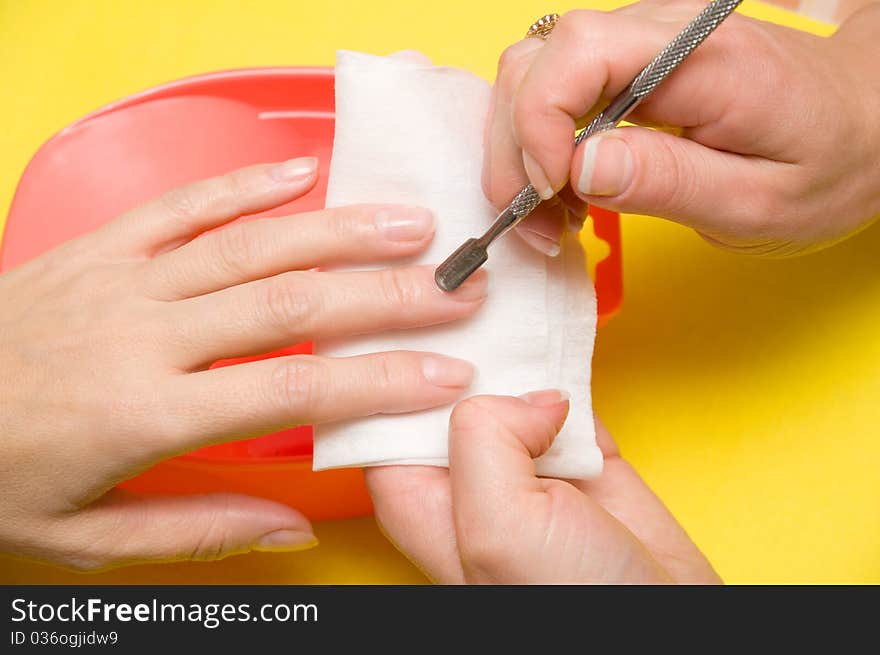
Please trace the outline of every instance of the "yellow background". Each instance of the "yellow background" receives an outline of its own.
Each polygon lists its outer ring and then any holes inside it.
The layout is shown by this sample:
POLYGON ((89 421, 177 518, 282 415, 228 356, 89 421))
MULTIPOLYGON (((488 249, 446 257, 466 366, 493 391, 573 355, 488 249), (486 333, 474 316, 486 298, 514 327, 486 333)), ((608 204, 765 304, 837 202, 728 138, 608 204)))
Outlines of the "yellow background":
MULTIPOLYGON (((625 300, 623 310, 600 334, 595 362, 595 406, 625 451, 729 582, 880 582, 880 229, 872 229, 829 251, 790 261, 755 261, 714 250, 687 230, 657 219, 624 217, 625 300)), ((332 64, 336 47, 383 53, 417 46, 439 63, 469 68, 492 80, 498 54, 541 14, 574 7, 537 0, 417 2, 180 1, 0 0, 0 208, 5 216, 17 180, 31 155, 53 132, 102 104, 173 78, 220 69, 261 65, 332 64)), ((214 563, 144 566, 87 577, 8 559, 0 559, 0 582, 251 583, 421 582, 424 578, 384 541, 371 519, 318 525, 319 549, 288 555, 254 554, 214 563)), ((828 34, 829 28, 764 5, 750 4, 743 12, 828 34)), ((618 3, 607 0, 585 0, 586 5, 607 9, 618 3)))

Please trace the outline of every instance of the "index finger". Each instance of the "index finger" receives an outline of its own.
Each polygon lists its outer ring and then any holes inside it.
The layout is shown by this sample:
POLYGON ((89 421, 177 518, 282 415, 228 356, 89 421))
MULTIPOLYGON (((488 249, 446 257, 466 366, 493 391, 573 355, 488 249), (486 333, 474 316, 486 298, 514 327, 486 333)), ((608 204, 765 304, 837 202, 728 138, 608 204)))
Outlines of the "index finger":
POLYGON ((244 215, 252 214, 282 205, 308 192, 315 184, 318 174, 318 163, 315 157, 302 157, 275 164, 261 164, 239 169, 223 175, 198 181, 169 190, 159 197, 129 211, 99 229, 98 234, 110 237, 115 249, 132 254, 152 256, 178 246, 208 230, 230 222, 244 215))
POLYGON ((681 26, 676 22, 647 20, 639 15, 583 10, 569 12, 561 17, 546 44, 537 54, 514 99, 512 113, 515 138, 524 151, 524 158, 533 162, 527 169, 531 183, 539 192, 549 187, 558 192, 566 183, 574 150, 573 139, 577 119, 589 113, 603 97, 609 98, 621 91, 675 34, 681 26))

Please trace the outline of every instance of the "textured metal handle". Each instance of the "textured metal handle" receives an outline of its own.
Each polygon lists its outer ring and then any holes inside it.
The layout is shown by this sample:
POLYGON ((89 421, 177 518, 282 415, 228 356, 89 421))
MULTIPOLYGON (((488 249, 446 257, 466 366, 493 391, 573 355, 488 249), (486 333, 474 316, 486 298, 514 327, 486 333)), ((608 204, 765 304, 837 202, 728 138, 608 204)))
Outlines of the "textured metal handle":
POLYGON ((714 0, 677 35, 641 72, 630 85, 633 95, 642 98, 651 92, 736 9, 742 0, 714 0))
MULTIPOLYGON (((646 66, 624 91, 620 94, 575 137, 575 147, 591 135, 613 128, 622 120, 649 94, 741 4, 742 0, 713 0, 646 66)), ((452 291, 486 261, 488 246, 524 219, 543 201, 532 185, 527 185, 513 199, 488 230, 479 239, 470 239, 441 264, 435 272, 435 279, 439 287, 446 291, 452 291)))
POLYGON ((623 92, 612 101, 607 108, 595 117, 590 124, 576 135, 575 146, 594 134, 614 128, 622 120, 674 70, 741 4, 742 0, 713 0, 645 67, 623 92))
POLYGON ((507 209, 518 218, 526 216, 532 212, 542 200, 540 196, 533 186, 529 184, 518 193, 509 204, 507 209))

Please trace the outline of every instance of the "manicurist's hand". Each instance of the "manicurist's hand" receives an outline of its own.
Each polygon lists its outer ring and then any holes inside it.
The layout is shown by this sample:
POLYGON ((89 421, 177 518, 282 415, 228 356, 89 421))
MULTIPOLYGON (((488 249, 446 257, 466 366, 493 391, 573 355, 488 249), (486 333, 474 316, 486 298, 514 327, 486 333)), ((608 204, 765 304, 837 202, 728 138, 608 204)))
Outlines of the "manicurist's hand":
POLYGON ((607 431, 598 424, 598 438, 605 457, 605 469, 600 478, 589 482, 570 482, 536 477, 532 459, 547 451, 564 422, 570 405, 558 391, 535 392, 522 397, 478 396, 460 402, 452 413, 449 432, 450 470, 433 467, 382 467, 367 470, 367 479, 381 526, 392 541, 431 578, 442 583, 716 583, 721 580, 674 518, 619 453, 607 431))
POLYGON ((518 229, 525 239, 545 252, 555 252, 565 205, 579 211, 572 197, 609 209, 663 217, 694 228, 712 244, 752 254, 789 255, 821 247, 854 233, 880 215, 880 26, 880 4, 874 4, 852 16, 831 38, 824 38, 733 14, 628 118, 639 126, 621 128, 590 138, 574 150, 573 130, 615 96, 706 4, 692 0, 646 0, 612 12, 576 11, 563 15, 546 42, 531 37, 510 46, 501 59, 485 136, 484 190, 492 203, 503 207, 527 181, 548 195, 558 191, 560 203, 544 206, 518 229), (677 128, 677 134, 649 129, 647 125, 677 128))
POLYGON ((316 543, 308 520, 293 509, 264 499, 230 494, 140 497, 114 489, 114 485, 161 460, 200 447, 297 424, 310 424, 378 413, 410 411, 452 402, 471 381, 471 365, 433 353, 386 352, 342 359, 302 356, 278 358, 208 370, 216 359, 262 353, 308 339, 433 324, 465 317, 480 308, 487 282, 480 273, 452 295, 437 291, 429 268, 416 267, 360 272, 312 272, 313 267, 387 260, 421 252, 433 238, 433 219, 425 209, 401 206, 356 206, 235 224, 194 237, 242 216, 280 205, 310 190, 317 177, 316 160, 306 157, 280 164, 255 166, 175 190, 0 277, 0 551, 89 570, 147 560, 211 559, 249 550, 296 550, 316 543))

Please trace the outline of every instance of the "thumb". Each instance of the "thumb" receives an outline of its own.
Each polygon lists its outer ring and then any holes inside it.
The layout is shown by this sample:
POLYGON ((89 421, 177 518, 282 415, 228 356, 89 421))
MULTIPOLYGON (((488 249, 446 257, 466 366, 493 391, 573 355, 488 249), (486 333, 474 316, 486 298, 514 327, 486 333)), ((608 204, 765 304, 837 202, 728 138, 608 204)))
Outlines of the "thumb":
POLYGON ((244 495, 221 493, 194 495, 141 496, 120 490, 113 490, 102 499, 72 517, 67 531, 70 538, 63 541, 78 543, 71 564, 78 568, 101 569, 148 561, 214 560, 251 551, 291 551, 302 550, 318 545, 310 524, 301 513, 285 505, 273 501, 244 495))
POLYGON ((545 485, 536 475, 533 459, 547 451, 566 418, 569 409, 568 396, 562 392, 550 390, 528 394, 520 398, 496 396, 476 396, 458 403, 450 417, 449 456, 453 514, 460 553, 464 561, 482 559, 487 549, 493 550, 499 539, 507 539, 521 527, 530 506, 544 496, 545 485))
POLYGON ((754 240, 768 241, 773 216, 770 209, 773 196, 768 180, 779 179, 784 164, 712 149, 685 138, 642 127, 624 127, 591 137, 579 146, 572 161, 571 174, 572 185, 579 196, 591 204, 617 211, 663 217, 690 227, 724 245, 734 247, 755 245, 754 240))

